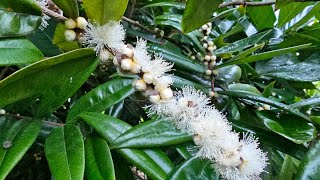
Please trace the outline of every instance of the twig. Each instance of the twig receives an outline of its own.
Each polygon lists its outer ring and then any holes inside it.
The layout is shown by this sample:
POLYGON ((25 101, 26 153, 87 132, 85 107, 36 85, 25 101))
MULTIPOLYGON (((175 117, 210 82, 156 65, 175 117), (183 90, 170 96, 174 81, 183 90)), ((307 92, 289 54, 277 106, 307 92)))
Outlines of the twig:
POLYGON ((41 7, 41 8, 43 12, 43 13, 47 14, 47 15, 55 18, 61 21, 65 21, 67 18, 62 15, 59 14, 53 11, 46 7, 42 6, 41 7))
POLYGON ((132 18, 134 11, 136 3, 136 0, 132 0, 131 5, 131 9, 130 9, 128 17, 131 18, 132 18))
POLYGON ((42 122, 46 124, 57 126, 64 126, 64 124, 54 122, 46 121, 43 120, 42 122))
POLYGON ((164 39, 173 43, 178 46, 184 45, 178 41, 167 36, 159 34, 162 32, 158 30, 158 31, 153 30, 139 23, 141 22, 137 21, 136 21, 124 16, 123 15, 122 19, 127 22, 133 25, 138 27, 143 30, 149 33, 153 34, 157 36, 159 36, 164 39))
POLYGON ((254 2, 238 1, 234 1, 232 2, 227 2, 219 5, 219 8, 221 8, 229 6, 241 5, 246 6, 261 6, 272 5, 276 3, 275 1, 261 2, 254 2))

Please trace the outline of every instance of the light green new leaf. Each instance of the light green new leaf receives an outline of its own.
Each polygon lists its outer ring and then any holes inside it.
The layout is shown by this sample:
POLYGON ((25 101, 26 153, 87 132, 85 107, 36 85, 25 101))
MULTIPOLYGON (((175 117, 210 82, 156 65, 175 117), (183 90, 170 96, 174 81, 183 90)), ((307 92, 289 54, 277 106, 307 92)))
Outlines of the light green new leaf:
POLYGON ((0 116, 0 145, 1 143, 0 152, 0 179, 5 179, 5 178, 19 161, 21 160, 24 155, 34 142, 36 139, 41 128, 41 121, 33 121, 25 119, 17 120, 11 117, 7 116, 0 116))
POLYGON ((302 2, 290 2, 292 3, 288 3, 284 6, 280 8, 280 11, 278 23, 277 25, 278 27, 282 27, 282 26, 293 18, 298 14, 307 6, 311 4, 311 3, 306 2, 300 3, 302 2))
POLYGON ((209 21, 212 16, 213 13, 217 10, 219 5, 224 1, 221 0, 188 0, 187 3, 183 16, 181 24, 182 24, 182 31, 183 33, 187 33, 192 31, 198 28, 209 21))
POLYGON ((134 93, 134 90, 131 84, 132 84, 132 79, 116 79, 99 86, 96 88, 92 90, 80 98, 72 107, 69 111, 68 113, 67 120, 69 122, 73 120, 80 114, 83 112, 101 112, 107 109, 113 105, 117 103, 134 93))
POLYGON ((58 23, 56 27, 52 43, 58 47, 62 50, 65 51, 69 51, 74 50, 79 48, 79 45, 77 41, 66 41, 64 34, 65 30, 66 30, 66 26, 64 24, 60 23, 58 23))
POLYGON ((63 12, 66 16, 71 18, 76 19, 79 15, 79 11, 78 7, 77 0, 52 0, 63 12))
POLYGON ((67 126, 57 128, 52 131, 50 135, 46 140, 45 145, 45 156, 48 161, 49 167, 54 179, 59 180, 83 180, 84 173, 85 161, 84 144, 82 135, 78 127, 74 125, 65 125, 67 126))
POLYGON ((41 51, 33 44, 28 40, 26 39, 0 39, 0 66, 4 66, 17 65, 32 63, 37 61, 43 59, 43 55, 41 51))
POLYGON ((113 162, 110 150, 108 145, 106 141, 100 137, 96 135, 91 135, 86 138, 85 143, 85 175, 87 179, 102 180, 115 180, 115 174, 113 162))
POLYGON ((265 29, 273 28, 276 20, 276 17, 273 10, 272 6, 264 6, 252 7, 248 6, 246 9, 246 12, 249 17, 251 23, 255 26, 258 31, 265 29))
POLYGON ((122 17, 127 7, 128 3, 129 0, 83 0, 83 2, 84 8, 89 19, 94 21, 100 24, 101 25, 103 25, 112 20, 117 21, 121 20, 122 17))

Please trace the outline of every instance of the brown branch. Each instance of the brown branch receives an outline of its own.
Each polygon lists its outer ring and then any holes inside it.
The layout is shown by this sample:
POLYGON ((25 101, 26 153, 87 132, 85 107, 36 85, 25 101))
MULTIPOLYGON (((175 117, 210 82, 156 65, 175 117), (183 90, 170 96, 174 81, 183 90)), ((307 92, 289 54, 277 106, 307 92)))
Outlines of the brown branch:
POLYGON ((67 18, 62 15, 59 14, 54 11, 53 11, 50 9, 46 7, 42 6, 41 5, 42 12, 49 16, 53 17, 61 21, 65 21, 67 18))
POLYGON ((160 37, 175 44, 175 45, 179 46, 183 45, 183 44, 176 40, 162 34, 161 36, 161 31, 158 30, 158 31, 153 30, 143 25, 138 21, 133 20, 127 17, 123 16, 122 19, 127 22, 149 33, 156 35, 158 37, 160 37))
POLYGON ((276 3, 275 1, 261 2, 254 2, 238 1, 234 1, 232 2, 227 2, 219 5, 219 8, 221 8, 229 6, 241 5, 246 6, 261 6, 272 5, 276 3))

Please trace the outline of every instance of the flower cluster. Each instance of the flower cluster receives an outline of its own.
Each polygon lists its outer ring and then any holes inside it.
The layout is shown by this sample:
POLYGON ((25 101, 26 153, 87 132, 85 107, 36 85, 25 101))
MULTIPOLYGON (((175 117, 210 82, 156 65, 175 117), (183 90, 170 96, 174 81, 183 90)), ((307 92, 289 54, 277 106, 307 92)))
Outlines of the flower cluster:
POLYGON ((242 140, 239 140, 239 134, 233 131, 231 126, 225 117, 215 108, 209 105, 210 99, 200 91, 198 91, 192 87, 187 86, 183 88, 175 94, 175 98, 155 104, 150 106, 149 115, 156 114, 170 118, 177 128, 192 135, 195 143, 198 149, 197 157, 210 159, 213 163, 213 165, 221 175, 223 178, 234 180, 251 180, 260 179, 259 176, 265 169, 267 162, 266 154, 261 151, 258 146, 259 144, 257 140, 251 135, 245 134, 242 140))
POLYGON ((122 48, 120 53, 117 54, 113 61, 114 65, 118 66, 118 71, 126 73, 131 73, 136 74, 140 77, 134 81, 133 85, 136 90, 144 92, 145 95, 149 97, 149 100, 153 103, 157 103, 161 101, 161 100, 165 101, 170 100, 173 96, 173 92, 170 87, 173 82, 171 75, 165 75, 165 73, 171 71, 173 64, 166 62, 161 56, 157 55, 153 58, 148 54, 147 49, 147 42, 142 39, 138 39, 137 41, 136 48, 131 45, 126 45, 122 48))

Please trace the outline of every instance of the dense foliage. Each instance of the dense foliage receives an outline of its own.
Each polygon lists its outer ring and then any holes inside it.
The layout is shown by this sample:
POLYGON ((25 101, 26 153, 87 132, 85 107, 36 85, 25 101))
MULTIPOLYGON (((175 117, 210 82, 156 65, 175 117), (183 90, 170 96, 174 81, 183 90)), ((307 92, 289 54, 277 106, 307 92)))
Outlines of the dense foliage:
MULTIPOLYGON (((294 0, 260 1, 251 2, 214 0, 129 0, 0 0, 0 144, 0 179, 120 179, 283 179, 318 179, 320 175, 320 144, 318 133, 320 126, 320 22, 320 2, 313 1, 299 2, 294 0), (219 122, 222 128, 233 128, 223 132, 235 138, 239 148, 241 164, 230 162, 231 171, 219 156, 226 155, 225 144, 235 145, 226 137, 214 146, 218 139, 219 122), (209 144, 202 141, 206 138, 196 130, 198 122, 189 117, 180 108, 181 103, 190 109, 197 109, 192 118, 210 117, 208 121, 201 121, 208 130, 217 129, 209 137, 209 144), (251 149, 246 156, 257 161, 251 164, 241 157, 241 149, 251 143, 251 149), (211 147, 221 148, 217 154, 203 150, 206 144, 211 147), (182 102, 189 95, 193 101, 182 102), (241 173, 233 176, 232 171, 241 173), (165 104, 173 101, 176 105, 165 104)), ((232 152, 230 156, 239 157, 232 152)))

